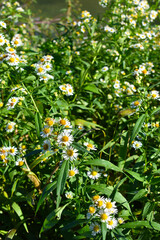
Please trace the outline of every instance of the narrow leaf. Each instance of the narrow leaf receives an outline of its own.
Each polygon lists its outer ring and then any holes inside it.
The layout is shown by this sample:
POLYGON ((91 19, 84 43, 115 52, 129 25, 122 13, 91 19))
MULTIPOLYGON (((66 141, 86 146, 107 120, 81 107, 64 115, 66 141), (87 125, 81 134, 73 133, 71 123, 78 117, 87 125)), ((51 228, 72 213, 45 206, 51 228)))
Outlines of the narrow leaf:
POLYGON ((139 118, 135 124, 135 126, 134 126, 130 140, 130 145, 134 139, 138 134, 141 129, 142 125, 143 124, 146 117, 146 116, 144 113, 143 116, 142 114, 140 118, 139 116, 139 118))
POLYGON ((119 172, 123 172, 120 168, 108 161, 103 159, 97 159, 93 160, 90 160, 86 162, 84 162, 85 165, 89 165, 98 166, 104 167, 107 169, 105 170, 110 169, 111 169, 111 170, 119 172))

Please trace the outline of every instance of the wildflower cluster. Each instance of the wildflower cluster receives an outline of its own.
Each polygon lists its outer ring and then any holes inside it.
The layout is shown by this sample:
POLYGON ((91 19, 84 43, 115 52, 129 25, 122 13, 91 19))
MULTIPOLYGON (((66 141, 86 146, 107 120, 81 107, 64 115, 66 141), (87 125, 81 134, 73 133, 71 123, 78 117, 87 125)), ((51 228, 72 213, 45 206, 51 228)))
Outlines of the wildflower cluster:
POLYGON ((116 202, 111 200, 110 198, 105 198, 104 196, 94 195, 92 198, 93 204, 89 206, 88 212, 87 215, 87 219, 91 219, 92 222, 90 226, 90 230, 92 231, 92 235, 94 236, 101 233, 101 223, 105 223, 106 224, 106 228, 111 230, 112 229, 116 228, 118 225, 118 224, 122 224, 124 222, 122 218, 118 218, 116 219, 115 215, 118 214, 118 210, 116 206, 116 202), (94 223, 94 218, 97 221, 95 222, 94 223))

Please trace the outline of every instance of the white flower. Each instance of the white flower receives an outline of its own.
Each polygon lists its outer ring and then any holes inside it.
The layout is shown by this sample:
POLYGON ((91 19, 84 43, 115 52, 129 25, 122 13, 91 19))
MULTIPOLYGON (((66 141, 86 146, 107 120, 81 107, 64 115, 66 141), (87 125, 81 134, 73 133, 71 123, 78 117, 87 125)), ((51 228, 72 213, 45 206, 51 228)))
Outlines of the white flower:
POLYGON ((24 162, 25 161, 21 158, 19 158, 16 162, 16 164, 15 162, 16 166, 23 166, 24 162))
POLYGON ((19 98, 17 97, 13 97, 9 99, 7 104, 8 108, 7 107, 8 110, 13 109, 19 100, 19 98))
POLYGON ((52 128, 47 125, 46 124, 42 130, 41 135, 43 138, 50 136, 53 130, 53 128, 52 128))
POLYGON ((88 151, 93 150, 97 150, 93 144, 91 143, 85 142, 84 144, 87 148, 88 151))
POLYGON ((139 141, 134 141, 132 145, 133 148, 136 149, 140 149, 138 148, 142 147, 142 143, 139 141))
POLYGON ((131 103, 131 108, 136 108, 140 106, 142 102, 142 100, 137 100, 131 103))
POLYGON ((62 155, 65 160, 71 160, 71 161, 76 159, 78 156, 78 152, 77 154, 78 150, 73 148, 74 147, 68 147, 67 149, 63 150, 63 151, 62 155))
POLYGON ((69 131, 65 130, 60 134, 59 134, 57 138, 57 142, 59 145, 63 145, 68 146, 72 144, 73 140, 74 140, 72 135, 71 135, 69 131))
POLYGON ((45 140, 42 145, 42 150, 43 152, 47 151, 51 151, 51 144, 49 140, 45 140))
POLYGON ((100 225, 96 222, 93 223, 91 223, 90 227, 89 227, 92 232, 92 234, 91 232, 92 236, 97 236, 95 235, 101 233, 101 229, 100 225))
POLYGON ((107 225, 106 225, 108 229, 112 229, 116 227, 118 225, 118 221, 114 218, 111 219, 107 221, 107 225))
POLYGON ((108 71, 109 68, 106 66, 105 66, 102 68, 102 72, 104 72, 108 71))
POLYGON ((72 168, 70 169, 68 174, 70 179, 72 177, 79 173, 78 169, 70 167, 72 168))
POLYGON ((8 147, 8 152, 11 156, 15 156, 16 155, 18 151, 16 147, 8 147))
POLYGON ((3 26, 1 27, 6 28, 6 23, 2 21, 0 21, 0 26, 3 26))
POLYGON ((155 99, 159 99, 160 97, 159 92, 157 90, 153 90, 150 92, 151 98, 155 99))
POLYGON ((110 214, 117 213, 116 202, 112 202, 111 199, 105 199, 105 203, 103 204, 105 204, 105 208, 110 214))
POLYGON ((66 198, 71 199, 73 198, 74 194, 73 192, 69 191, 70 192, 66 192, 65 195, 66 198))
POLYGON ((97 168, 95 168, 91 169, 91 170, 87 172, 87 176, 92 179, 94 180, 99 178, 101 175, 102 174, 98 171, 101 171, 97 168))
POLYGON ((14 122, 9 122, 6 127, 6 131, 9 132, 13 132, 14 128, 14 126, 17 124, 14 122))
POLYGON ((108 212, 107 212, 103 209, 102 208, 99 212, 98 216, 100 217, 101 222, 106 222, 106 223, 111 220, 111 218, 108 212))
POLYGON ((0 46, 1 46, 5 44, 5 39, 1 34, 0 39, 0 46))

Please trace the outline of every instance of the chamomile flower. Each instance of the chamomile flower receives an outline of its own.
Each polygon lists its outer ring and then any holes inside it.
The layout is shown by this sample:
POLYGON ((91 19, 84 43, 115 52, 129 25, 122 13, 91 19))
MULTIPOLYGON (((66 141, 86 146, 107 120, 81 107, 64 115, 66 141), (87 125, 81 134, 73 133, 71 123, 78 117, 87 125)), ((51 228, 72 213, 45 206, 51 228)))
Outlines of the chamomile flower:
POLYGON ((55 119, 51 118, 47 118, 45 121, 48 126, 50 127, 54 125, 55 123, 55 119))
POLYGON ((119 224, 123 224, 124 223, 124 219, 120 217, 120 218, 117 219, 119 224))
POLYGON ((101 171, 97 168, 95 168, 91 169, 91 170, 87 172, 87 176, 92 179, 94 180, 99 178, 101 175, 102 174, 98 171, 101 171))
POLYGON ((66 192, 65 193, 65 197, 68 199, 72 199, 74 195, 74 193, 70 191, 66 192))
POLYGON ((6 23, 2 21, 0 21, 0 26, 4 28, 6 28, 6 23))
POLYGON ((13 132, 14 128, 16 124, 15 122, 9 122, 6 127, 6 131, 9 132, 13 132))
POLYGON ((49 140, 45 140, 42 145, 42 150, 43 152, 47 151, 51 151, 51 144, 49 140))
POLYGON ((106 66, 105 66, 101 69, 102 71, 103 72, 109 71, 107 70, 110 69, 106 66))
POLYGON ((65 118, 59 118, 58 122, 60 125, 66 127, 64 126, 69 126, 70 124, 69 120, 65 118))
POLYGON ((66 92, 66 96, 70 96, 73 95, 73 87, 69 84, 67 84, 66 92))
POLYGON ((23 160, 25 159, 20 158, 15 162, 16 166, 21 166, 19 167, 23 166, 25 161, 23 160))
POLYGON ((107 221, 107 225, 106 225, 108 229, 113 229, 118 225, 118 221, 114 218, 111 218, 111 219, 107 221))
POLYGON ((79 173, 78 169, 74 168, 71 167, 71 168, 68 173, 69 177, 70 178, 74 176, 79 173))
POLYGON ((101 221, 102 222, 106 223, 111 220, 111 218, 108 212, 107 212, 103 209, 101 209, 98 214, 99 217, 101 221))
POLYGON ((141 100, 137 100, 131 103, 131 108, 136 108, 140 106, 142 102, 141 100))
POLYGON ((41 75, 40 76, 39 80, 42 81, 47 81, 51 79, 53 79, 55 78, 51 75, 46 73, 41 75))
POLYGON ((6 47, 6 51, 11 54, 14 53, 16 53, 16 50, 14 48, 10 47, 6 47))
POLYGON ((20 60, 19 56, 15 54, 10 54, 4 59, 8 62, 6 63, 9 64, 11 66, 17 66, 19 64, 20 60))
POLYGON ((13 97, 9 99, 7 104, 8 108, 7 109, 9 110, 14 108, 17 103, 18 103, 19 99, 18 97, 13 97))
POLYGON ((101 233, 101 229, 100 225, 96 222, 92 223, 91 223, 90 227, 89 227, 92 232, 91 234, 92 236, 96 236, 97 234, 101 233))
POLYGON ((12 146, 14 147, 8 147, 8 152, 11 156, 15 156, 16 155, 18 151, 16 147, 12 146))
POLYGON ((0 46, 3 46, 5 43, 5 38, 2 36, 0 36, 0 46))
POLYGON ((160 97, 159 92, 156 90, 152 90, 150 93, 151 98, 154 99, 159 99, 160 97))
POLYGON ((116 207, 116 203, 111 201, 111 199, 105 199, 105 210, 106 208, 108 212, 111 213, 115 213, 116 209, 117 211, 116 207))
POLYGON ((63 150, 63 151, 62 155, 65 160, 69 160, 73 161, 73 160, 77 159, 78 155, 77 151, 78 153, 78 150, 73 148, 74 147, 68 147, 67 149, 63 150))
POLYGON ((37 75, 42 75, 46 73, 46 69, 45 69, 44 65, 40 64, 36 64, 36 69, 35 69, 37 73, 37 75))
POLYGON ((88 151, 93 150, 97 150, 95 146, 91 143, 87 142, 86 143, 85 141, 84 146, 86 146, 88 151))
POLYGON ((48 62, 43 65, 43 66, 46 71, 50 71, 52 68, 52 67, 51 63, 48 62))
POLYGON ((132 147, 135 149, 138 149, 142 147, 142 143, 139 141, 133 141, 132 147))
POLYGON ((51 135, 51 134, 53 130, 54 129, 48 126, 46 124, 42 130, 41 135, 44 139, 45 138, 51 135))
MULTIPOLYGON (((104 210, 105 206, 105 199, 102 197, 100 197, 96 200, 94 200, 95 204, 97 207, 97 208, 102 209, 103 208, 104 210)), ((97 194, 97 196, 98 196, 98 195, 97 194)), ((93 199, 93 198, 92 197, 92 199, 93 199)))
POLYGON ((60 134, 58 135, 57 139, 57 143, 60 145, 70 146, 72 144, 73 140, 74 140, 72 135, 71 135, 69 131, 65 130, 60 134))

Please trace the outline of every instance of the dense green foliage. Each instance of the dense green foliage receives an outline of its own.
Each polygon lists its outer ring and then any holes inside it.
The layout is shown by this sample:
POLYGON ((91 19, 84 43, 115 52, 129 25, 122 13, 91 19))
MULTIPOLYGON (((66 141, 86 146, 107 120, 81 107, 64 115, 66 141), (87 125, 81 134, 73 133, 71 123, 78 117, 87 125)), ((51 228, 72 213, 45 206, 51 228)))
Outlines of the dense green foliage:
POLYGON ((160 93, 159 69, 160 55, 158 12, 158 0, 150 6, 145 0, 123 1, 100 0, 98 4, 107 9, 102 18, 96 19, 85 9, 75 20, 69 12, 66 23, 62 22, 55 25, 54 38, 51 29, 43 32, 43 25, 38 27, 32 19, 30 10, 24 10, 16 1, 2 1, 0 13, 1 18, 0 26, 0 147, 0 236, 5 239, 25 240, 40 239, 48 240, 57 239, 85 239, 152 240, 158 240, 160 235, 160 196, 160 151, 159 147, 160 135, 159 131, 160 93))

